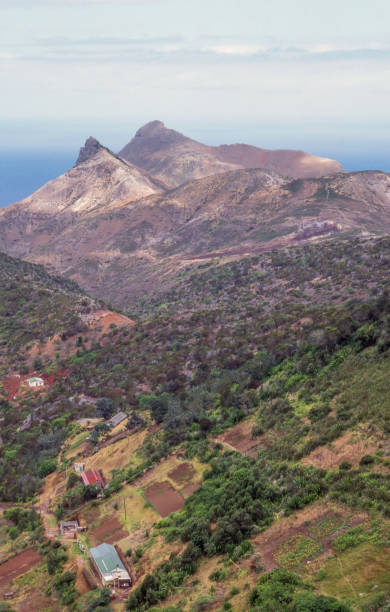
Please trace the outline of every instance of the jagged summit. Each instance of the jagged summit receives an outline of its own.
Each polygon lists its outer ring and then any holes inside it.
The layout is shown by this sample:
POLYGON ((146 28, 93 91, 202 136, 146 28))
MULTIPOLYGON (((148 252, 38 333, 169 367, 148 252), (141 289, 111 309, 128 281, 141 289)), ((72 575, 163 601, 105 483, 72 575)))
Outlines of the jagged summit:
POLYGON ((100 210, 124 201, 129 202, 166 190, 165 185, 159 180, 150 175, 141 168, 136 167, 125 160, 121 159, 107 148, 100 144, 96 138, 90 136, 81 149, 76 163, 72 168, 60 176, 50 181, 28 197, 16 204, 20 210, 32 210, 51 215, 63 212, 80 214, 87 211, 100 210))
POLYGON ((81 147, 76 163, 78 165, 91 158, 97 153, 101 150, 107 150, 95 137, 90 136, 86 141, 83 147, 81 147))

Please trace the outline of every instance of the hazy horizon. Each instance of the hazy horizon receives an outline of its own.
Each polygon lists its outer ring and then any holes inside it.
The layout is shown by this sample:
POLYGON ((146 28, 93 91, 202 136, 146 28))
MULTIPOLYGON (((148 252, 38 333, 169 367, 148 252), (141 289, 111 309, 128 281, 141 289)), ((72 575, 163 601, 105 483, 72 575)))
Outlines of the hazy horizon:
MULTIPOLYGON (((73 166, 77 158, 79 149, 90 134, 97 137, 100 142, 115 152, 119 151, 132 137, 141 124, 134 124, 129 128, 119 125, 101 126, 86 122, 86 130, 76 122, 72 127, 64 125, 58 132, 46 124, 46 128, 51 135, 52 140, 43 138, 45 131, 42 124, 30 125, 31 133, 36 135, 29 142, 38 144, 20 149, 22 142, 14 141, 14 148, 2 149, 0 144, 0 207, 6 206, 26 197, 50 180, 65 172, 73 166), (66 132, 68 140, 63 140, 66 132), (37 137, 41 133, 41 143, 37 137), (61 141, 67 145, 60 146, 61 141)), ((356 142, 353 126, 350 126, 350 139, 337 137, 337 126, 332 126, 324 133, 312 126, 305 126, 298 136, 291 126, 258 125, 254 126, 200 126, 172 125, 165 122, 167 127, 181 131, 187 136, 210 145, 228 144, 242 142, 265 148, 276 149, 284 148, 293 149, 302 149, 309 153, 338 160, 346 171, 375 170, 390 172, 390 161, 385 144, 379 139, 356 142)), ((19 128, 13 133, 20 133, 19 128)))
POLYGON ((72 165, 83 142, 91 133, 114 151, 119 150, 142 124, 155 119, 162 119, 166 125, 208 144, 244 142, 266 148, 292 148, 339 160, 347 170, 371 169, 390 170, 387 151, 390 134, 390 44, 388 34, 390 3, 386 0, 343 2, 336 0, 298 0, 294 3, 282 0, 199 0, 195 3, 183 0, 76 0, 0 0, 0 74, 2 86, 0 122, 0 203, 8 203, 27 194, 72 165), (35 151, 44 167, 18 168, 6 158, 31 160, 35 151))

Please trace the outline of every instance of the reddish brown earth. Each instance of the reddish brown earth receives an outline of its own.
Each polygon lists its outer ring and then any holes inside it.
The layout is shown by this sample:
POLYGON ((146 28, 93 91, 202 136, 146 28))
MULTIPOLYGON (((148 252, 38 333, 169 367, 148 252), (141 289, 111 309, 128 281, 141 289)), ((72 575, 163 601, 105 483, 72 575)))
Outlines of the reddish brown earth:
MULTIPOLYGON (((16 397, 21 389, 21 386, 25 384, 28 379, 34 376, 37 376, 43 379, 46 387, 51 386, 60 378, 66 377, 68 374, 68 370, 61 370, 50 374, 36 372, 21 376, 13 375, 5 378, 2 382, 5 390, 6 390, 8 399, 11 400, 16 397)), ((28 387, 28 391, 42 391, 45 387, 32 388, 28 387)))
MULTIPOLYGON (((56 271, 75 280, 92 295, 101 296, 115 304, 129 306, 133 300, 168 289, 177 283, 177 274, 187 263, 207 259, 238 257, 325 239, 337 235, 373 236, 390 232, 390 176, 380 172, 341 173, 323 178, 289 179, 271 170, 257 169, 241 169, 212 175, 185 184, 177 188, 134 201, 125 200, 111 208, 96 206, 93 210, 79 209, 70 216, 66 209, 59 211, 47 210, 36 195, 34 209, 25 203, 0 209, 0 250, 14 256, 54 267, 56 271)), ((44 353, 56 347, 40 347, 44 353)))
POLYGON ((117 542, 130 534, 128 531, 124 530, 117 517, 112 517, 106 519, 102 522, 100 526, 89 532, 89 534, 95 545, 101 544, 102 542, 106 542, 112 544, 117 542))
POLYGON ((170 478, 176 483, 181 486, 191 483, 190 482, 196 474, 196 472, 191 463, 184 463, 181 464, 173 470, 168 473, 169 478, 170 478))
POLYGON ((40 376, 44 381, 46 386, 51 386, 55 384, 55 383, 58 379, 67 377, 68 373, 69 373, 68 370, 58 370, 57 372, 49 374, 41 374, 40 376))
POLYGON ((19 390, 21 383, 21 377, 19 376, 13 375, 6 378, 2 381, 2 383, 7 394, 8 399, 11 400, 15 397, 19 390))
POLYGON ((257 451, 264 445, 264 441, 257 438, 252 438, 251 431, 253 424, 252 422, 243 422, 235 426, 220 436, 216 439, 232 449, 247 455, 255 457, 257 456, 257 451))
POLYGON ((148 500, 156 510, 162 517, 165 517, 181 508, 184 504, 184 499, 180 493, 174 489, 168 481, 153 484, 146 489, 145 494, 148 500))
POLYGON ((76 564, 76 576, 75 587, 78 592, 82 594, 89 592, 91 588, 86 579, 83 570, 84 562, 82 558, 78 557, 75 562, 76 564))
POLYGON ((185 499, 189 497, 194 493, 201 487, 201 483, 199 482, 194 482, 187 485, 182 489, 182 493, 185 499))
POLYGON ((114 327, 133 327, 135 324, 135 322, 124 315, 117 313, 105 310, 100 310, 95 313, 90 325, 90 330, 97 330, 103 334, 107 334, 114 327))
POLYGON ((28 572, 28 571, 42 560, 40 556, 35 551, 31 549, 17 555, 8 561, 0 565, 0 588, 5 585, 10 583, 15 578, 28 572))

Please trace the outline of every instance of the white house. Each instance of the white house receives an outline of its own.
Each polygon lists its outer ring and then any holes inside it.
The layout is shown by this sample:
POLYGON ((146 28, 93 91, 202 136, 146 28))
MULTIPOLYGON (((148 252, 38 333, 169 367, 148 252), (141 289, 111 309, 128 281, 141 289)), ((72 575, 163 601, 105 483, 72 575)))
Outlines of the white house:
POLYGON ((28 386, 33 388, 38 387, 44 386, 44 381, 42 378, 38 377, 32 377, 27 380, 28 386))

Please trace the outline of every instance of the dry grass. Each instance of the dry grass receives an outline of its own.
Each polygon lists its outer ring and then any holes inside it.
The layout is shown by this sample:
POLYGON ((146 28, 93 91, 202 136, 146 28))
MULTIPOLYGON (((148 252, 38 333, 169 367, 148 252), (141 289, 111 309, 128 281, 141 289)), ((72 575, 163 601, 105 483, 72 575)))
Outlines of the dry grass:
POLYGON ((225 567, 223 563, 223 558, 218 556, 210 559, 203 559, 194 575, 190 577, 184 585, 164 601, 162 607, 175 606, 181 605, 183 612, 189 612, 193 603, 196 601, 199 596, 209 594, 211 589, 215 590, 214 599, 214 603, 209 603, 207 610, 220 610, 224 600, 229 594, 232 588, 237 587, 240 592, 229 600, 232 604, 234 609, 238 611, 247 609, 247 601, 250 590, 256 585, 259 575, 249 568, 249 561, 245 559, 225 567), (210 576, 216 569, 224 569, 228 575, 222 582, 217 582, 210 580, 210 576))
POLYGON ((62 608, 56 600, 46 597, 45 592, 48 585, 48 575, 44 565, 36 565, 34 569, 15 580, 12 586, 12 591, 15 592, 15 597, 11 603, 11 607, 18 612, 24 612, 28 609, 29 612, 61 612, 62 608), (28 601, 28 608, 25 606, 28 601))
POLYGON ((333 469, 338 467, 343 461, 347 461, 354 466, 358 464, 360 460, 364 455, 376 453, 380 442, 378 436, 371 435, 363 428, 352 432, 348 432, 328 445, 317 448, 301 461, 303 465, 311 466, 328 469, 333 469))
POLYGON ((370 543, 364 543, 359 546, 346 551, 340 555, 336 555, 324 565, 325 573, 325 579, 319 583, 319 589, 321 593, 345 600, 351 600, 355 610, 360 610, 362 604, 369 604, 375 594, 381 591, 390 592, 390 549, 379 548, 370 543))
POLYGON ((140 461, 137 456, 137 452, 144 440, 147 434, 147 430, 143 430, 130 435, 126 438, 102 448, 92 455, 82 460, 85 462, 85 469, 95 468, 96 469, 102 469, 107 477, 112 469, 120 469, 131 463, 136 464, 140 461))

